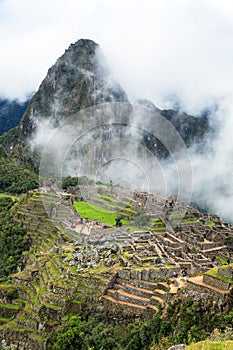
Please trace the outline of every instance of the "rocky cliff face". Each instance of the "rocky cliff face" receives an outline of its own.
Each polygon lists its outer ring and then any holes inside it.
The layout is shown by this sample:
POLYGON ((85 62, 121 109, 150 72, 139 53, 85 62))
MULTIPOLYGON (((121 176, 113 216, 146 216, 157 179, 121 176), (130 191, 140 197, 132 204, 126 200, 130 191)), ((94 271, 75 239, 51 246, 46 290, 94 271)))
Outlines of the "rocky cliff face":
MULTIPOLYGON (((205 137, 211 130, 209 123, 207 118, 203 117, 195 117, 184 112, 173 110, 161 110, 155 106, 152 102, 145 99, 140 99, 136 102, 140 105, 144 107, 152 110, 157 113, 163 118, 164 118, 173 125, 187 146, 190 146, 195 143, 197 151, 202 151, 205 143, 205 137)), ((163 144, 152 135, 150 135, 144 134, 143 137, 144 144, 146 145, 151 152, 160 158, 167 157, 169 153, 163 144), (158 146, 155 151, 154 144, 157 144, 158 146)))
POLYGON ((90 40, 82 39, 71 45, 66 51, 49 70, 38 91, 34 96, 28 108, 21 121, 19 129, 19 136, 21 141, 30 136, 36 125, 37 118, 50 118, 57 126, 61 120, 81 110, 94 105, 105 102, 128 102, 127 95, 120 85, 112 79, 98 44, 90 40))

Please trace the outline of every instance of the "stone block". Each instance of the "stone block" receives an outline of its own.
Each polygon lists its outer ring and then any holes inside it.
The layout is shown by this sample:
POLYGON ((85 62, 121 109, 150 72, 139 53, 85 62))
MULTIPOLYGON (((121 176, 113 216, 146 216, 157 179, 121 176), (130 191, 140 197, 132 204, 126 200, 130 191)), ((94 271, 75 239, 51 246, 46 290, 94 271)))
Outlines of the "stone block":
POLYGON ((145 269, 141 271, 141 279, 143 280, 150 281, 150 273, 149 269, 145 269))
POLYGON ((128 270, 119 270, 117 271, 119 278, 126 279, 128 279, 129 281, 130 277, 130 271, 128 270))

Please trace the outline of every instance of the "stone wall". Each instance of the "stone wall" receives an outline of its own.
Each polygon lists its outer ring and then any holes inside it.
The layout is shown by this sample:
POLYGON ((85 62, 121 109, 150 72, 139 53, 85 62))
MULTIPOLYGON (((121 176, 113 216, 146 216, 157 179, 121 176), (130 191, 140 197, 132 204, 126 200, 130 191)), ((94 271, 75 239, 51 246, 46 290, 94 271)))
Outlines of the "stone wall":
POLYGON ((148 311, 143 309, 135 308, 137 307, 133 308, 129 306, 116 303, 109 302, 109 301, 105 299, 101 299, 101 303, 104 307, 104 308, 108 310, 108 316, 111 321, 114 317, 114 322, 119 323, 125 322, 125 319, 130 318, 128 319, 132 318, 132 320, 135 320, 135 317, 140 319, 144 318, 148 318, 152 314, 148 311), (111 303, 111 307, 109 307, 109 303, 111 303))
POLYGON ((149 281, 153 282, 165 280, 173 276, 174 272, 179 273, 180 271, 180 267, 175 267, 173 268, 153 268, 138 270, 129 270, 131 269, 126 270, 126 269, 117 271, 119 279, 120 278, 129 280, 131 279, 135 279, 149 281))
POLYGON ((112 288, 118 277, 118 273, 115 273, 109 282, 104 289, 102 294, 104 294, 102 295, 106 294, 107 290, 112 288))
POLYGON ((221 244, 218 242, 198 242, 197 244, 200 248, 202 250, 210 249, 218 247, 221 244))
POLYGON ((233 280, 233 270, 232 266, 227 267, 226 265, 226 268, 222 268, 224 267, 218 269, 218 273, 219 275, 233 280))
POLYGON ((42 339, 38 339, 34 338, 31 330, 24 330, 20 329, 16 330, 17 329, 11 330, 10 328, 6 328, 1 331, 0 347, 1 345, 3 349, 8 349, 10 345, 10 349, 15 349, 17 345, 17 349, 24 350, 46 350, 46 347, 47 341, 42 339))
POLYGON ((225 291, 229 290, 231 284, 227 282, 222 280, 206 274, 204 274, 203 277, 203 282, 204 282, 210 285, 220 289, 227 290, 225 291))
POLYGON ((216 290, 211 289, 205 286, 196 284, 191 281, 188 278, 187 283, 187 288, 188 286, 187 292, 189 293, 191 292, 192 294, 195 293, 201 297, 202 297, 203 294, 208 296, 208 298, 211 297, 217 300, 219 299, 223 300, 225 296, 225 295, 220 292, 219 292, 216 290))

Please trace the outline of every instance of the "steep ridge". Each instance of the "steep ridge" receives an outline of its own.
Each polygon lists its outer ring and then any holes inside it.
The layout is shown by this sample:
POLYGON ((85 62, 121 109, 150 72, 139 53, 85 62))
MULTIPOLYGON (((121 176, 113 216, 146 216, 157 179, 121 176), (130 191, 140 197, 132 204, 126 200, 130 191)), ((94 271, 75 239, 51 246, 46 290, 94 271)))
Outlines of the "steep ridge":
POLYGON ((69 47, 66 51, 49 70, 38 91, 32 99, 21 121, 19 128, 19 136, 21 141, 30 136, 36 124, 38 118, 49 118, 56 126, 65 118, 85 108, 105 102, 129 102, 126 94, 119 84, 112 79, 98 44, 90 40, 82 39, 69 47))

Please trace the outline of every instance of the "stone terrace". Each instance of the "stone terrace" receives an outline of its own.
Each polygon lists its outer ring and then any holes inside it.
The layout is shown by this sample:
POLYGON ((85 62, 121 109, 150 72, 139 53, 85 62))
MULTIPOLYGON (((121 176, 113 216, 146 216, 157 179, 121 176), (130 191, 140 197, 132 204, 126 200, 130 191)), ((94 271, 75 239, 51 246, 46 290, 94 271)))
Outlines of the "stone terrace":
POLYGON ((110 282, 107 289, 103 292, 103 299, 107 300, 116 304, 123 305, 133 308, 136 312, 148 310, 157 312, 159 307, 163 307, 165 303, 170 297, 170 288, 167 282, 162 281, 165 279, 168 280, 174 270, 170 271, 164 271, 157 269, 149 269, 147 270, 118 270, 110 282))

